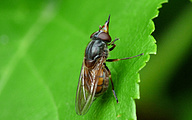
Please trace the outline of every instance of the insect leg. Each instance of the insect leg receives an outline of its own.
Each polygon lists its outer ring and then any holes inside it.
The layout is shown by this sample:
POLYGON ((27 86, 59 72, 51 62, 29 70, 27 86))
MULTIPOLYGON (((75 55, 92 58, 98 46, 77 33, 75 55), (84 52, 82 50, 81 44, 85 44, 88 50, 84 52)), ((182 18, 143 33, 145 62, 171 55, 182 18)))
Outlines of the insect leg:
POLYGON ((113 43, 116 41, 120 39, 118 38, 116 38, 116 39, 112 41, 109 45, 112 45, 112 47, 108 50, 111 51, 116 47, 116 44, 113 43))
POLYGON ((125 58, 117 59, 108 59, 105 61, 110 62, 115 62, 116 61, 129 59, 143 55, 145 54, 144 53, 134 56, 125 58))
POLYGON ((109 77, 111 81, 112 86, 112 90, 113 94, 116 99, 116 100, 118 104, 118 100, 117 97, 115 93, 113 82, 111 77, 111 73, 109 69, 108 68, 104 62, 105 67, 109 73, 109 77))

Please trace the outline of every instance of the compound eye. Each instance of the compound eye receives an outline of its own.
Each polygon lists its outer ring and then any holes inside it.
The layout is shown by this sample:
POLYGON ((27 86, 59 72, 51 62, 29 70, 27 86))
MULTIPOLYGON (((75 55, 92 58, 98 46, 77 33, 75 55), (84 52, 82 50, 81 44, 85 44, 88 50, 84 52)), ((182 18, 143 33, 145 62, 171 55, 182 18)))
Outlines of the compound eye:
POLYGON ((107 42, 111 42, 111 38, 109 34, 104 32, 103 32, 99 34, 98 37, 100 39, 107 42))

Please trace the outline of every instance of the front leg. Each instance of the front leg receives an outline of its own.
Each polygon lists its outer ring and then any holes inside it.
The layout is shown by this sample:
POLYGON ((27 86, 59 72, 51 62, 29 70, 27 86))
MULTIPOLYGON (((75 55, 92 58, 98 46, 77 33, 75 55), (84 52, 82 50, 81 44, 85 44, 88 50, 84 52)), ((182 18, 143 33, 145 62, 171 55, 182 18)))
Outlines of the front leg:
POLYGON ((116 47, 116 44, 113 43, 116 41, 120 39, 118 38, 116 38, 116 39, 112 41, 109 45, 112 45, 112 47, 108 50, 111 51, 116 47))

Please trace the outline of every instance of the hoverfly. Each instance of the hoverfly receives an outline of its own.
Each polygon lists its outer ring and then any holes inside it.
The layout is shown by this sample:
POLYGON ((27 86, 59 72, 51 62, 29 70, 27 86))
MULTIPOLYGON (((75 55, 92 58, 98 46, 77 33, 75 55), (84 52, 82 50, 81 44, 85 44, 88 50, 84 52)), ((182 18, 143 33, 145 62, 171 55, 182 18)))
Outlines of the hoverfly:
POLYGON ((119 59, 107 59, 109 51, 111 51, 117 46, 113 43, 118 40, 120 40, 118 38, 114 40, 111 43, 111 38, 108 31, 109 26, 110 14, 108 18, 108 19, 102 27, 100 26, 98 31, 94 33, 90 36, 91 40, 87 46, 85 52, 85 54, 82 66, 78 84, 76 95, 76 99, 75 103, 76 109, 76 113, 79 115, 84 115, 89 109, 95 97, 97 97, 101 95, 107 90, 109 83, 109 78, 111 81, 113 94, 118 104, 118 100, 117 97, 115 93, 114 87, 111 76, 111 73, 107 66, 105 62, 112 62, 122 60, 130 59, 139 56, 143 55, 143 53, 132 57, 130 57, 119 59), (112 46, 112 47, 108 49, 108 46, 112 46))

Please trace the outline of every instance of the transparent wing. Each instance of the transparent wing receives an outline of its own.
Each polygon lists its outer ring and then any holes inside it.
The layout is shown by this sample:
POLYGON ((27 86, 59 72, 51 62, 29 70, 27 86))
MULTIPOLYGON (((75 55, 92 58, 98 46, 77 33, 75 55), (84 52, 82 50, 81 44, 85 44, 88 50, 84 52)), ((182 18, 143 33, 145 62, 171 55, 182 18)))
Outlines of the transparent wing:
POLYGON ((102 66, 105 59, 104 57, 101 57, 96 63, 95 67, 90 69, 89 67, 89 69, 84 65, 84 61, 81 69, 80 78, 79 76, 79 81, 77 89, 76 98, 75 105, 76 103, 76 113, 80 115, 84 115, 89 109, 93 101, 95 94, 97 86, 97 85, 99 78, 98 74, 101 72, 102 66))

